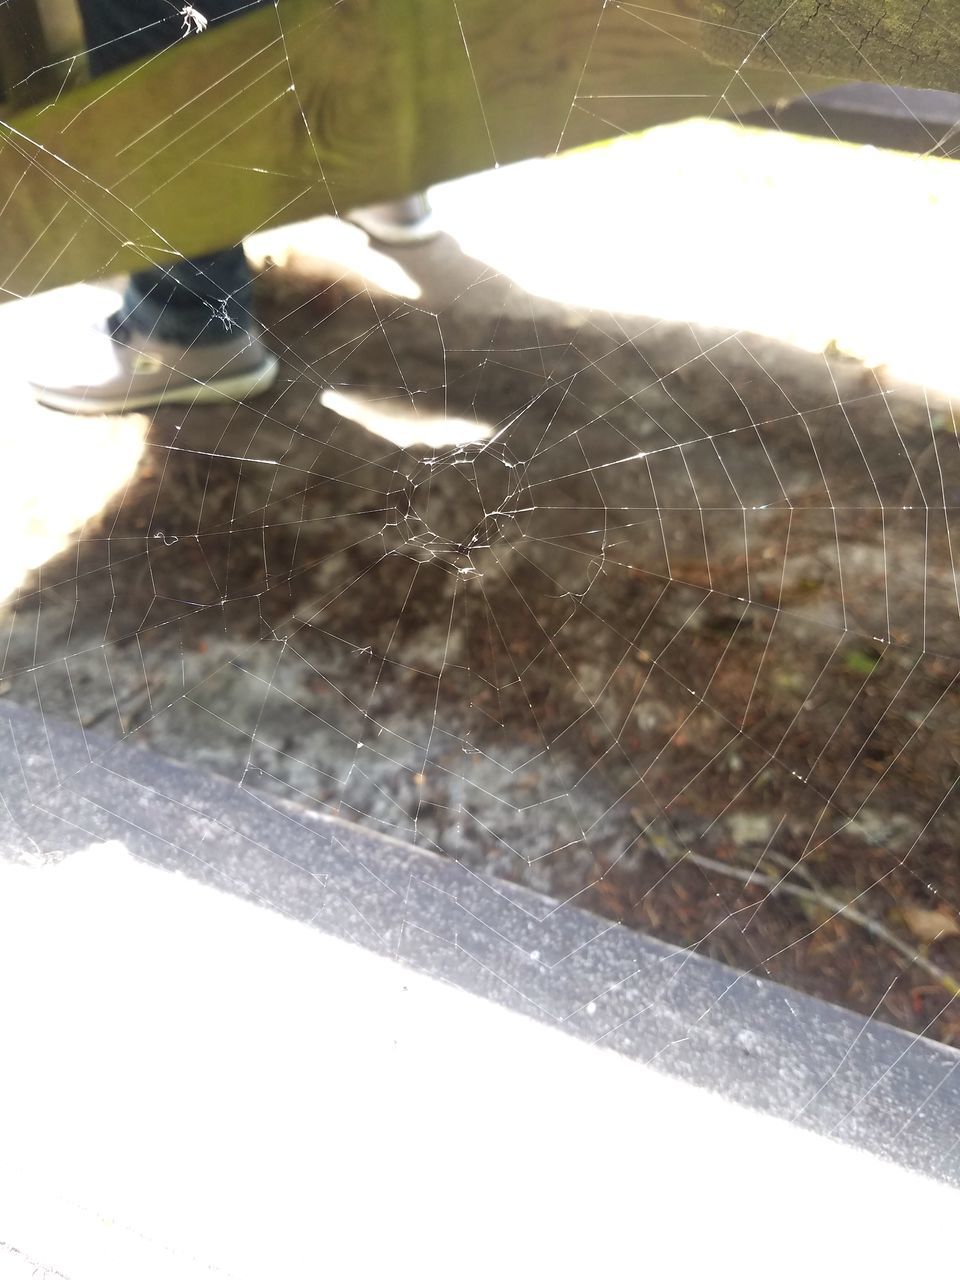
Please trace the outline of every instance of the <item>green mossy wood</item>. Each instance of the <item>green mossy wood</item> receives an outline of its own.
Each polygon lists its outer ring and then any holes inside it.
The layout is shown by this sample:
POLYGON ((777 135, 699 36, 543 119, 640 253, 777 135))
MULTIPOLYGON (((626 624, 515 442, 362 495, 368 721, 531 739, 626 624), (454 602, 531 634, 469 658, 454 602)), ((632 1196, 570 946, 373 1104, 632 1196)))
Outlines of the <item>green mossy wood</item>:
POLYGON ((813 72, 854 80, 876 80, 904 86, 960 91, 960 8, 956 0, 789 0, 779 5, 767 0, 704 0, 704 47, 711 57, 734 66, 748 59, 750 65, 789 70, 800 76, 813 72))
POLYGON ((683 116, 748 109, 797 88, 792 76, 750 69, 740 76, 710 62, 699 47, 700 23, 692 0, 643 11, 584 0, 280 0, 280 4, 186 38, 162 54, 0 123, 0 298, 129 269, 223 246, 263 227, 394 197, 481 168, 594 141, 683 116))

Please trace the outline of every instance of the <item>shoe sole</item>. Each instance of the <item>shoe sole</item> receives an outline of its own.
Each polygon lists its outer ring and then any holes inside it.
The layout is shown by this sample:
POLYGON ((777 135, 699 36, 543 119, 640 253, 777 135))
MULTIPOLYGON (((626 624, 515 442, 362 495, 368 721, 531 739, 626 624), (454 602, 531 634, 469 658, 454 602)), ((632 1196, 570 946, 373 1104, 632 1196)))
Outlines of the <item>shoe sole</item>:
POLYGON ((159 392, 126 395, 121 398, 94 398, 87 395, 81 399, 40 388, 34 388, 35 399, 43 406, 82 415, 116 414, 169 404, 213 403, 226 399, 237 401, 248 399, 267 391, 275 383, 279 370, 279 361, 272 354, 253 370, 223 378, 216 378, 204 383, 194 382, 173 385, 159 392))

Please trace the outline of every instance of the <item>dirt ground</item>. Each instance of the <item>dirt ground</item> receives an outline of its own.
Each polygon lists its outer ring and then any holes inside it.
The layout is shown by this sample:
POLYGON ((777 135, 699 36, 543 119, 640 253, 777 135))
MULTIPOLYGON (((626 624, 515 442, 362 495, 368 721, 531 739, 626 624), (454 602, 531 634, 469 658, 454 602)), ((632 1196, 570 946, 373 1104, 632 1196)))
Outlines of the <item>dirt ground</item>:
POLYGON ((132 481, 7 603, 2 636, 4 695, 76 724, 216 770, 241 785, 336 812, 649 932, 917 1032, 960 1044, 960 809, 960 636, 953 545, 960 532, 960 452, 950 407, 837 355, 811 356, 767 339, 569 308, 528 296, 445 240, 396 255, 425 291, 415 304, 295 264, 268 269, 260 283, 262 317, 285 367, 277 393, 253 405, 157 411, 132 481), (331 388, 414 422, 453 417, 493 436, 450 448, 398 447, 320 402, 331 388))

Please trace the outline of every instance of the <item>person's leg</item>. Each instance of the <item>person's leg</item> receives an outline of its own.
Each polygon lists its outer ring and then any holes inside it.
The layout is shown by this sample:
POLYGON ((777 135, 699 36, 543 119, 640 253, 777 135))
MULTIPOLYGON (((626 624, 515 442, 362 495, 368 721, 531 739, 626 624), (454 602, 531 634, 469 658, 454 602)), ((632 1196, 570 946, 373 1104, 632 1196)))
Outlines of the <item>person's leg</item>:
MULTIPOLYGON (((253 282, 241 247, 235 246, 219 252, 134 273, 128 280, 119 311, 88 329, 72 329, 62 340, 40 344, 37 371, 28 377, 37 399, 46 405, 74 412, 120 412, 170 402, 193 402, 227 397, 240 399, 267 389, 276 378, 279 363, 260 340, 251 315, 253 282)), ((185 35, 183 7, 172 0, 79 0, 93 75, 101 75, 134 60, 160 53, 185 35)), ((239 0, 201 0, 200 10, 211 26, 256 6, 239 0)))
MULTIPOLYGON (((241 245, 211 254, 132 274, 113 325, 166 342, 199 343, 222 343, 228 335, 251 327, 252 279, 241 245)), ((170 0, 78 0, 87 40, 90 74, 98 77, 116 68, 170 47, 187 33, 182 6, 170 0)), ((210 26, 257 6, 237 0, 204 0, 199 7, 210 26)))
POLYGON ((96 77, 174 44, 182 34, 182 21, 176 5, 165 0, 79 0, 79 7, 86 37, 90 73, 96 77))
MULTIPOLYGON (((119 310, 88 333, 76 333, 58 345, 43 345, 40 369, 28 378, 39 401, 73 412, 111 412, 150 406, 166 401, 190 402, 226 396, 241 398, 266 389, 276 380, 277 361, 260 340, 252 316, 252 278, 241 246, 235 246, 212 254, 134 273, 129 279, 119 310)), ((182 38, 206 38, 202 31, 273 0, 200 0, 198 10, 205 22, 201 30, 179 0, 78 0, 85 28, 91 72, 97 77, 135 60, 161 53, 182 38)), ((395 245, 417 243, 432 234, 425 197, 421 196, 349 215, 375 239, 395 245)))
POLYGON ((166 341, 188 343, 220 343, 236 332, 251 329, 252 277, 243 249, 239 246, 209 255, 135 273, 130 276, 116 320, 117 325, 166 341))

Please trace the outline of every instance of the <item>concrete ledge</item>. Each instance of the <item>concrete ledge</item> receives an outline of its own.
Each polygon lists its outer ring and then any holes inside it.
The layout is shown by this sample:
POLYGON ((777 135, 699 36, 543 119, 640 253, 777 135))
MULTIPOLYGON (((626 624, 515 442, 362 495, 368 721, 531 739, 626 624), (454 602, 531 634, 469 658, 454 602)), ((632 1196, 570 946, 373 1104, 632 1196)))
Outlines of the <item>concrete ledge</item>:
POLYGON ((960 1053, 618 927, 571 907, 559 907, 523 889, 479 879, 456 864, 304 810, 282 807, 215 777, 192 772, 151 754, 66 731, 10 705, 0 711, 0 847, 7 858, 36 864, 58 861, 96 843, 121 841, 136 857, 258 903, 590 1042, 602 1044, 669 1075, 770 1115, 785 1119, 960 1187, 960 1148, 955 1135, 960 1109, 960 1053))

